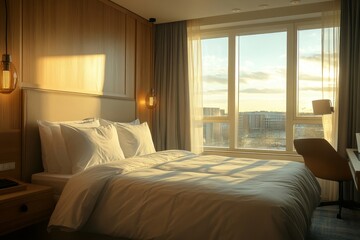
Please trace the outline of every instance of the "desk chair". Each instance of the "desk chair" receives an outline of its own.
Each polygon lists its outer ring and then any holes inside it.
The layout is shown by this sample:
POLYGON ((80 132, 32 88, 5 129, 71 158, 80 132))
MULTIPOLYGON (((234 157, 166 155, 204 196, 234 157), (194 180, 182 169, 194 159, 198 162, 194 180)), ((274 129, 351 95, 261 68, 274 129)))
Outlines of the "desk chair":
POLYGON ((294 145, 297 152, 299 154, 303 157, 305 164, 316 177, 323 179, 335 181, 339 181, 339 198, 336 204, 339 204, 339 211, 336 218, 341 218, 341 212, 343 204, 343 181, 348 181, 352 180, 352 176, 346 159, 342 158, 334 148, 325 139, 313 138, 307 139, 294 139, 294 145))

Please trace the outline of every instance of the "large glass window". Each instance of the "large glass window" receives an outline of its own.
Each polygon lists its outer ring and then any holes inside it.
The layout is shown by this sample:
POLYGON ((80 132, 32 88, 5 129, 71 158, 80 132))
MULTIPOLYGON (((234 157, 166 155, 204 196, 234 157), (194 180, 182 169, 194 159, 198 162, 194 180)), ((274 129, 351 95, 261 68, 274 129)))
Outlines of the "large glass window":
POLYGON ((322 30, 316 22, 294 23, 272 27, 267 25, 262 29, 258 26, 252 30, 246 29, 246 31, 232 29, 219 31, 209 29, 202 41, 202 59, 204 131, 204 148, 226 148, 231 150, 272 151, 293 151, 293 139, 304 137, 324 137, 321 116, 312 115, 312 100, 323 98, 323 94, 327 87, 323 82, 322 30))
POLYGON ((298 97, 297 116, 305 116, 312 115, 312 100, 321 99, 322 97, 322 57, 321 34, 321 29, 317 29, 311 29, 299 30, 297 31, 298 41, 298 50, 297 59, 298 65, 297 69, 298 75, 297 74, 298 82, 298 97))
POLYGON ((237 44, 238 72, 239 89, 238 98, 239 103, 238 112, 239 116, 237 137, 238 137, 237 148, 286 150, 285 134, 286 110, 286 46, 287 36, 286 32, 274 32, 261 34, 245 35, 236 37, 237 44))
POLYGON ((227 36, 222 38, 218 38, 206 39, 202 40, 202 62, 203 94, 204 116, 222 116, 227 115, 228 111, 228 40, 227 36))
POLYGON ((202 39, 202 57, 203 101, 203 114, 206 120, 203 125, 204 146, 211 147, 229 147, 229 135, 228 112, 228 66, 228 53, 229 49, 228 42, 228 37, 223 37, 219 38, 202 39))

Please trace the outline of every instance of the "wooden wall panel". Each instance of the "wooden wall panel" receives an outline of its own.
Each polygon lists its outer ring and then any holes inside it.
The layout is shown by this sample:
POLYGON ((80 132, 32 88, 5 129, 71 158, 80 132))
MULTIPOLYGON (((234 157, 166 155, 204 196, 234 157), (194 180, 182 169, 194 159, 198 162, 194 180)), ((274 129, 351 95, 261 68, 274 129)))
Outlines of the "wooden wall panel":
MULTIPOLYGON (((18 83, 18 87, 11 94, 0 94, 0 177, 8 176, 16 178, 19 178, 21 173, 21 91, 18 83), (3 170, 10 164, 15 165, 15 169, 7 170, 3 170)), ((8 1, 8 52, 12 57, 12 61, 16 67, 19 78, 21 81, 20 50, 20 0, 8 1)), ((0 1, 0 54, 5 54, 5 16, 4 1, 0 1)))
POLYGON ((134 91, 131 93, 126 93, 130 95, 135 94, 135 75, 136 53, 136 21, 134 18, 127 15, 126 20, 126 70, 125 68, 126 74, 126 84, 128 85, 126 89, 130 90, 128 91, 134 91))
POLYGON ((145 101, 146 96, 150 91, 153 86, 153 26, 139 22, 137 22, 136 48, 136 72, 137 112, 137 116, 142 122, 147 121, 152 130, 152 122, 153 110, 147 108, 145 101))
MULTIPOLYGON (((101 1, 95 0, 25 0, 23 4, 23 60, 24 64, 23 69, 23 87, 30 87, 88 93, 135 99, 135 96, 131 78, 127 78, 126 70, 128 66, 126 52, 127 17, 125 13, 101 1)), ((128 54, 134 54, 132 50, 128 54)))
MULTIPOLYGON (((144 99, 152 85, 153 69, 152 53, 153 49, 152 35, 152 25, 144 19, 108 0, 12 0, 8 2, 10 7, 8 48, 18 72, 20 83, 15 91, 9 95, 0 95, 0 164, 4 163, 15 162, 16 170, 6 171, 0 171, 0 177, 5 176, 20 178, 22 161, 21 140, 24 136, 22 126, 21 111, 22 107, 21 94, 22 88, 36 88, 96 94, 129 99, 136 99, 136 112, 141 121, 148 121, 151 127, 151 111, 145 108, 144 99)), ((1 53, 5 52, 4 33, 4 15, 0 13, 0 47, 1 53)), ((5 11, 1 0, 0 11, 5 11)))

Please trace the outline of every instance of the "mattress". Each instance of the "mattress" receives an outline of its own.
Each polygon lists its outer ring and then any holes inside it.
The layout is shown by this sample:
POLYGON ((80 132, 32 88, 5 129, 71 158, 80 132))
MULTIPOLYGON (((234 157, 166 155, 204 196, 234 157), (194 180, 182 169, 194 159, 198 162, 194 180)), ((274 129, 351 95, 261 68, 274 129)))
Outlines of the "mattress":
POLYGON ((71 174, 57 174, 45 172, 41 172, 32 175, 31 180, 32 183, 35 184, 52 187, 54 192, 54 199, 57 201, 63 190, 63 189, 68 181, 72 176, 71 174))

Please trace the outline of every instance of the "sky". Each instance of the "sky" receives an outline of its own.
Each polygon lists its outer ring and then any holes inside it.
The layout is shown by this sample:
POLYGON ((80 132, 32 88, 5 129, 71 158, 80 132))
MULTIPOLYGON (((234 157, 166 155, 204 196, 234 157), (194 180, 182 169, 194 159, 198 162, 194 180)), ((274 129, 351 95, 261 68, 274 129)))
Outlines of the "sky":
MULTIPOLYGON (((236 66, 239 83, 239 112, 250 111, 275 111, 286 112, 286 67, 287 61, 286 32, 275 32, 271 33, 249 35, 245 35, 236 37, 237 46, 236 55, 238 63, 236 66)), ((218 107, 222 109, 227 109, 228 73, 228 37, 223 38, 207 39, 202 40, 202 58, 203 88, 204 96, 203 101, 204 107, 218 107)), ((321 31, 319 30, 302 30, 298 33, 299 71, 299 111, 305 113, 312 112, 311 100, 322 98, 321 93, 321 31)))

